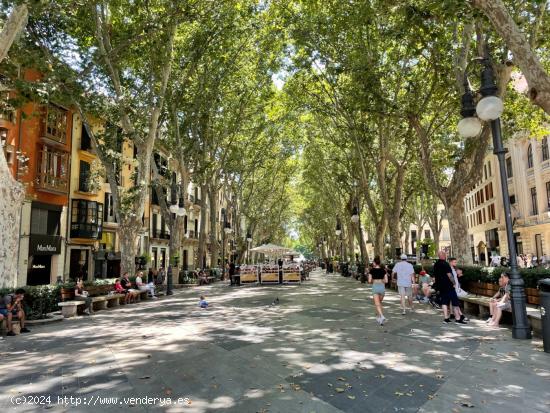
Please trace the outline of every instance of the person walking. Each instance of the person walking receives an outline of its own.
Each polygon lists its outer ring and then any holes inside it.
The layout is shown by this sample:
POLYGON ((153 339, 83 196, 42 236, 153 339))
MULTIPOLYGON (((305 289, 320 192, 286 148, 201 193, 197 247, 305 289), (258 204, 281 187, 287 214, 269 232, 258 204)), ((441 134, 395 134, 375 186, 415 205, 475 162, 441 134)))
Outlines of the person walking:
POLYGON ((369 270, 368 279, 369 284, 372 284, 373 299, 377 316, 376 315, 376 320, 379 325, 383 325, 387 319, 384 317, 383 312, 382 302, 385 294, 385 285, 388 281, 387 273, 385 269, 381 267, 380 257, 376 256, 373 261, 373 267, 369 270))
POLYGON ((444 322, 449 323, 451 322, 449 314, 449 304, 453 305, 454 314, 456 323, 463 324, 467 324, 464 316, 460 313, 459 303, 454 284, 454 280, 452 270, 450 265, 447 261, 447 254, 443 251, 438 251, 438 260, 434 265, 433 269, 435 281, 436 289, 440 294, 442 306, 444 314, 444 322))
POLYGON ((401 261, 395 264, 393 268, 393 275, 397 277, 397 284, 398 290, 400 297, 402 310, 402 314, 405 315, 406 313, 405 300, 406 296, 409 304, 409 308, 412 313, 413 310, 412 285, 415 281, 415 274, 414 267, 407 260, 407 255, 402 253, 401 257, 401 261))

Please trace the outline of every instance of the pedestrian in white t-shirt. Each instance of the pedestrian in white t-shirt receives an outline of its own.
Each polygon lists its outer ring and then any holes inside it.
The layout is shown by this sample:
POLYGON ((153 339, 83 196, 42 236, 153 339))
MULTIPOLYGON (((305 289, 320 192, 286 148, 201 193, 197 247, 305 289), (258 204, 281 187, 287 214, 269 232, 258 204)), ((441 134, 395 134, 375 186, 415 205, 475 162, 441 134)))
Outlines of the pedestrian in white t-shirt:
POLYGON ((395 264, 393 268, 393 274, 397 276, 397 281, 398 291, 400 295, 402 311, 402 315, 406 314, 405 305, 405 296, 407 296, 408 301, 411 312, 413 310, 412 289, 412 285, 415 281, 415 273, 413 265, 407 262, 407 256, 408 255, 405 254, 401 255, 401 261, 395 264))

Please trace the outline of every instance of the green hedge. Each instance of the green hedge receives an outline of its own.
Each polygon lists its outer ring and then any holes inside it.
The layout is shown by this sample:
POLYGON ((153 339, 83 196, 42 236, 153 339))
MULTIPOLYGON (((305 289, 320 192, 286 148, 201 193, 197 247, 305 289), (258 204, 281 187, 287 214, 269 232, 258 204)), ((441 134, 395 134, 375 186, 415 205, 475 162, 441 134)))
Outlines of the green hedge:
MULTIPOLYGON (((59 310, 58 304, 61 300, 61 289, 64 288, 70 289, 74 288, 75 282, 68 282, 61 284, 33 286, 26 286, 22 287, 25 291, 24 307, 27 318, 32 320, 45 318, 47 313, 54 312, 59 310)), ((85 282, 85 286, 101 285, 110 284, 114 284, 115 279, 99 279, 93 281, 85 282)), ((16 290, 12 288, 4 288, 0 290, 0 297, 12 293, 16 290)))
MULTIPOLYGON (((463 271, 463 275, 461 278, 461 282, 481 282, 497 284, 500 276, 503 272, 509 272, 509 268, 505 267, 490 267, 468 266, 459 266, 463 271)), ((546 278, 550 278, 550 270, 542 268, 534 268, 530 269, 519 269, 520 273, 524 279, 525 287, 530 288, 537 288, 538 280, 546 278)), ((426 266, 423 267, 429 274, 433 275, 433 265, 426 266)), ((418 273, 422 270, 422 265, 414 265, 415 272, 418 273)))

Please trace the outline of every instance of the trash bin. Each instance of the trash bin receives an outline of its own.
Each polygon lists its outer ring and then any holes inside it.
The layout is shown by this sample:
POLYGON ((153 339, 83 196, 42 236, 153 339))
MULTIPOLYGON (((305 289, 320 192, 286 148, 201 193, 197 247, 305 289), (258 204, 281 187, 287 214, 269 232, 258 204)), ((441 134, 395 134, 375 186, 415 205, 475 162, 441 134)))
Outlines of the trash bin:
POLYGON ((540 301, 541 322, 542 326, 543 346, 545 352, 550 353, 550 278, 546 278, 548 279, 543 279, 538 282, 540 301))

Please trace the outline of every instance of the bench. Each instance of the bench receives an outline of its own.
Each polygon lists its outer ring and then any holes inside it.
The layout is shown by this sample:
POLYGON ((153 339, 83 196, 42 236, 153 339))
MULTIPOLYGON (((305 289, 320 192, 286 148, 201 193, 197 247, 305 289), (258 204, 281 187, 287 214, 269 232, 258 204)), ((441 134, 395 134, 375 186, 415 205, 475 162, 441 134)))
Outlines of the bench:
MULTIPOLYGON (((7 332, 7 319, 5 316, 0 323, 0 333, 3 337, 7 332)), ((19 326, 19 319, 17 315, 13 315, 12 318, 12 326, 15 325, 19 326)))
MULTIPOLYGON (((492 297, 478 296, 470 294, 463 297, 459 297, 459 300, 463 301, 465 313, 472 314, 484 318, 488 317, 490 312, 489 309, 489 302, 492 297)), ((533 329, 536 333, 541 334, 542 329, 541 316, 540 310, 533 306, 526 305, 527 315, 533 329)), ((511 313, 511 310, 505 310, 505 312, 511 313)))
MULTIPOLYGON (((94 311, 99 311, 107 308, 118 307, 121 303, 124 304, 125 294, 111 294, 102 296, 92 297, 92 306, 94 311)), ((86 301, 74 300, 69 300, 58 303, 58 306, 61 307, 62 314, 64 318, 68 318, 76 316, 77 312, 79 306, 84 306, 86 301)), ((139 301, 142 298, 146 299, 148 295, 148 291, 136 291, 137 293, 136 297, 139 301)))

